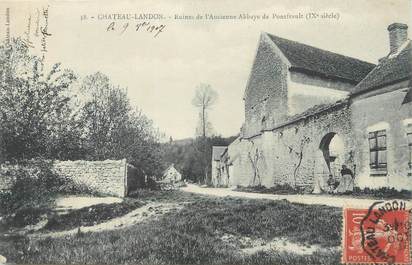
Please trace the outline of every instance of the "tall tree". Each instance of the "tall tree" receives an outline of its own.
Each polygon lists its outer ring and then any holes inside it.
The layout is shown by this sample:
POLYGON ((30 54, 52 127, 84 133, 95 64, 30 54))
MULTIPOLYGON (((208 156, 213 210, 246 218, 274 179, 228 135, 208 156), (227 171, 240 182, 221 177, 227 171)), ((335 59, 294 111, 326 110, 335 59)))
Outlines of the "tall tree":
POLYGON ((203 178, 204 178, 203 182, 206 184, 210 183, 209 170, 210 158, 208 152, 207 136, 211 130, 211 124, 208 118, 208 112, 215 103, 217 102, 218 96, 217 92, 208 84, 201 83, 196 89, 194 98, 192 100, 192 104, 199 109, 199 124, 197 130, 197 135, 200 136, 200 141, 196 141, 194 144, 195 153, 202 166, 204 174, 203 178))
POLYGON ((129 101, 126 89, 121 88, 112 84, 107 76, 99 72, 88 76, 82 82, 81 90, 85 95, 85 102, 83 103, 82 114, 83 123, 85 127, 85 142, 88 151, 87 158, 95 160, 110 159, 121 159, 125 158, 140 170, 142 174, 153 175, 158 174, 160 161, 159 132, 153 126, 152 121, 145 116, 141 111, 132 107, 129 101))
POLYGON ((196 89, 194 98, 192 100, 192 104, 199 109, 199 125, 197 129, 198 135, 202 137, 211 136, 207 134, 211 128, 211 124, 208 118, 208 110, 210 110, 213 105, 217 102, 218 96, 217 92, 214 90, 212 88, 209 84, 205 84, 201 83, 196 89))

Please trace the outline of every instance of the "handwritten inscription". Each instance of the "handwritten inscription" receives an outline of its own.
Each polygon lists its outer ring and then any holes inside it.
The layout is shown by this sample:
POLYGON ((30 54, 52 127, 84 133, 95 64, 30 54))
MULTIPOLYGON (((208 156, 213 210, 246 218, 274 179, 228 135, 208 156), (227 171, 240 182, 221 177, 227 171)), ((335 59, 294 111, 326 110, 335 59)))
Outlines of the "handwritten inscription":
POLYGON ((42 52, 47 52, 47 38, 52 35, 48 31, 48 19, 49 15, 48 10, 48 6, 47 8, 43 8, 43 14, 44 22, 44 26, 40 28, 41 33, 42 35, 41 42, 42 52))
POLYGON ((153 35, 154 38, 158 36, 160 34, 165 31, 166 25, 164 24, 156 24, 146 21, 142 22, 138 22, 133 24, 128 22, 124 23, 122 23, 110 22, 106 30, 108 32, 117 32, 120 34, 122 34, 130 29, 136 32, 145 32, 153 35))
POLYGON ((31 21, 32 23, 31 14, 28 18, 28 19, 25 32, 24 33, 24 38, 23 40, 28 47, 33 48, 34 46, 31 40, 31 21))
POLYGON ((10 43, 10 8, 6 8, 6 20, 5 25, 6 31, 6 35, 5 37, 6 43, 10 43))

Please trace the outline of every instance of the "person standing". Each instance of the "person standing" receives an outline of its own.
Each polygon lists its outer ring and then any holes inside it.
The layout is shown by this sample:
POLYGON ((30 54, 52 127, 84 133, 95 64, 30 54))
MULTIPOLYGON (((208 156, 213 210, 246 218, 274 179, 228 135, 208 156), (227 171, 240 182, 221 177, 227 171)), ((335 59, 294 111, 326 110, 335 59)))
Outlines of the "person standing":
POLYGON ((354 179, 353 181, 354 176, 353 172, 345 165, 342 165, 342 169, 340 171, 342 177, 339 185, 337 189, 337 192, 340 193, 352 192, 354 187, 354 179))

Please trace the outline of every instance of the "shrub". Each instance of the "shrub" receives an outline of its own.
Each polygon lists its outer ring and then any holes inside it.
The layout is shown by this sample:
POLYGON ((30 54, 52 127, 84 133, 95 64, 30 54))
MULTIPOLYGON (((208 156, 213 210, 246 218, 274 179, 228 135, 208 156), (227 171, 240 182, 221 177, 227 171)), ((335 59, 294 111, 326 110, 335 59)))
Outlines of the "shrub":
POLYGON ((378 189, 372 189, 368 188, 360 189, 359 187, 355 187, 353 191, 353 195, 356 196, 360 196, 367 195, 374 198, 388 199, 392 198, 405 199, 411 199, 412 197, 412 192, 407 190, 403 190, 399 191, 393 188, 386 187, 382 187, 378 189))
POLYGON ((9 213, 14 212, 21 207, 25 207, 29 208, 38 206, 43 203, 48 201, 55 190, 55 188, 62 184, 62 180, 54 174, 51 170, 50 162, 44 161, 23 161, 17 166, 15 166, 16 170, 8 172, 9 177, 13 177, 14 181, 9 191, 3 192, 0 195, 0 207, 1 205, 0 213, 9 213))
POLYGON ((304 187, 293 187, 289 184, 287 183, 283 183, 285 184, 275 184, 275 186, 268 188, 262 185, 252 186, 243 187, 241 186, 237 186, 236 191, 251 192, 259 193, 278 194, 295 194, 310 193, 311 191, 304 187))

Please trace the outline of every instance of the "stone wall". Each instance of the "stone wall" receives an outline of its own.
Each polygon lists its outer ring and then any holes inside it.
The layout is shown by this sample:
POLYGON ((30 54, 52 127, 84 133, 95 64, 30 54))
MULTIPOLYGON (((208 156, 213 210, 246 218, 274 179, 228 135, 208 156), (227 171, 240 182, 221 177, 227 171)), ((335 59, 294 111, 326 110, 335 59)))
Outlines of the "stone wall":
POLYGON ((350 124, 351 113, 347 102, 341 102, 343 103, 321 113, 303 118, 294 122, 272 130, 264 131, 261 135, 248 139, 245 138, 237 140, 229 146, 229 153, 230 159, 233 159, 233 175, 231 175, 231 185, 255 185, 260 184, 268 187, 278 184, 282 184, 286 183, 315 190, 315 186, 319 181, 322 186, 328 175, 326 163, 320 148, 321 141, 327 135, 331 133, 337 134, 342 140, 344 144, 344 150, 341 156, 341 161, 349 167, 353 169, 353 145, 350 124), (256 180, 260 183, 253 183, 254 169, 257 166, 259 176, 256 180), (236 155, 236 160, 231 157, 236 155))
POLYGON ((326 136, 332 133, 338 135, 343 143, 343 151, 339 158, 339 164, 346 164, 355 174, 355 186, 362 188, 369 188, 392 187, 399 190, 403 189, 412 190, 411 171, 409 164, 412 155, 407 137, 407 131, 412 129, 412 110, 411 103, 402 104, 407 90, 407 83, 401 83, 377 90, 354 98, 328 110, 270 130, 265 130, 261 133, 253 137, 236 139, 227 149, 232 163, 230 184, 247 186, 261 184, 269 187, 278 184, 287 183, 316 190, 325 185, 328 169, 320 147, 326 136), (373 176, 370 169, 369 132, 386 129, 387 161, 387 174, 383 176, 373 176), (261 183, 253 183, 254 168, 257 164, 261 183), (258 161, 251 162, 256 153, 260 154, 258 161))
POLYGON ((407 81, 365 94, 354 99, 352 106, 352 127, 354 132, 355 144, 355 158, 357 165, 357 171, 356 184, 361 187, 379 188, 380 187, 393 187, 397 189, 407 189, 412 190, 412 177, 408 176, 409 170, 410 153, 406 133, 407 128, 412 122, 412 103, 402 104, 407 88, 407 81), (368 133, 376 130, 386 130, 387 160, 387 175, 381 176, 371 176, 370 171, 370 165, 368 133))
MULTIPOLYGON (((108 195, 122 197, 126 196, 128 192, 144 184, 144 178, 138 174, 138 170, 131 165, 127 164, 126 159, 121 160, 89 161, 77 160, 79 161, 54 161, 52 164, 52 168, 56 173, 65 178, 67 178, 80 186, 84 186, 95 192, 108 195)), ((3 164, 0 168, 0 190, 8 190, 13 183, 15 174, 13 174, 19 167, 19 165, 9 165, 3 164)), ((30 165, 25 165, 25 167, 30 169, 30 165)))
POLYGON ((126 159, 121 160, 90 161, 77 160, 79 161, 55 161, 53 164, 54 169, 60 174, 68 177, 76 183, 81 185, 85 185, 94 191, 109 195, 112 195, 120 197, 126 196, 126 175, 127 171, 126 166, 126 159))
POLYGON ((348 95, 351 88, 353 88, 353 85, 339 81, 337 81, 330 79, 318 77, 301 73, 291 72, 290 73, 290 80, 288 83, 288 114, 290 116, 301 113, 314 106, 314 105, 327 104, 333 103, 339 100, 345 99, 348 95))
POLYGON ((280 122, 285 120, 287 109, 287 83, 287 75, 288 67, 282 59, 281 53, 265 33, 263 33, 260 38, 255 59, 252 68, 251 72, 245 92, 245 125, 243 129, 243 133, 248 136, 256 134, 260 132, 262 126, 272 127, 280 122))

